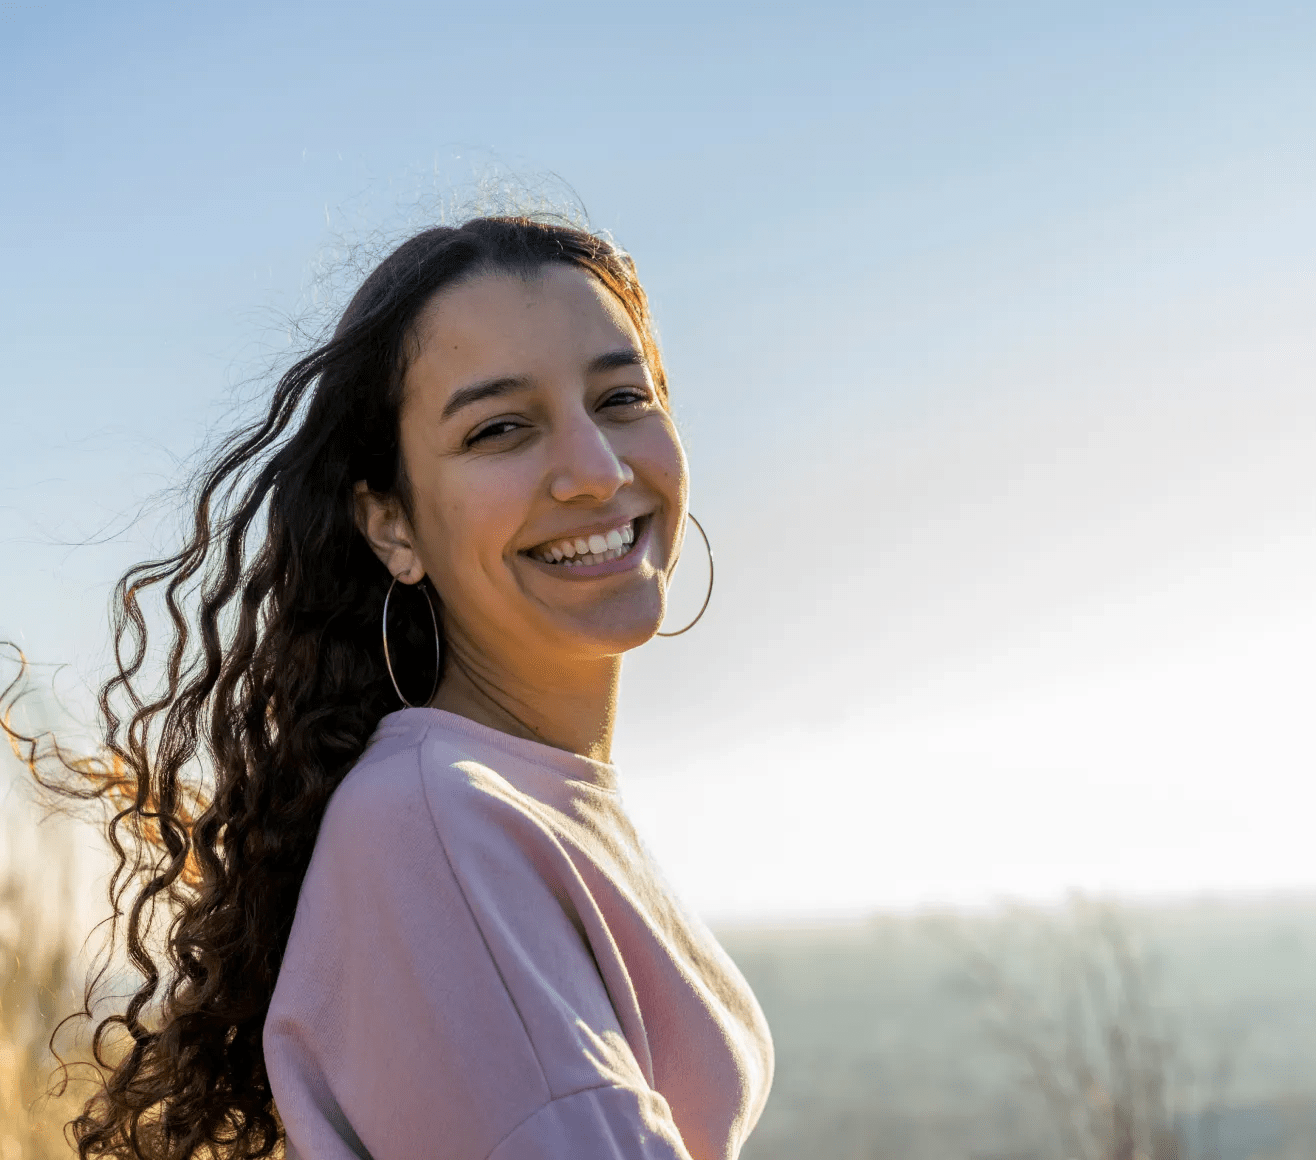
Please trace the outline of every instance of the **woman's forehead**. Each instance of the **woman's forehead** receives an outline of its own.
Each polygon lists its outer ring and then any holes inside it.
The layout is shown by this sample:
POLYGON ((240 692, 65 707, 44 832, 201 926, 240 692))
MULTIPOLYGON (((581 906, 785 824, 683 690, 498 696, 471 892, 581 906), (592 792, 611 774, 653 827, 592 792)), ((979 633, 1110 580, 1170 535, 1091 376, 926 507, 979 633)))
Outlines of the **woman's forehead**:
POLYGON ((512 358, 532 361, 555 356, 594 357, 596 346, 615 347, 624 339, 639 347, 639 334, 621 302, 596 278, 583 269, 564 263, 556 263, 525 273, 496 271, 480 273, 440 292, 425 307, 417 323, 417 362, 432 362, 446 376, 463 373, 463 364, 512 358))

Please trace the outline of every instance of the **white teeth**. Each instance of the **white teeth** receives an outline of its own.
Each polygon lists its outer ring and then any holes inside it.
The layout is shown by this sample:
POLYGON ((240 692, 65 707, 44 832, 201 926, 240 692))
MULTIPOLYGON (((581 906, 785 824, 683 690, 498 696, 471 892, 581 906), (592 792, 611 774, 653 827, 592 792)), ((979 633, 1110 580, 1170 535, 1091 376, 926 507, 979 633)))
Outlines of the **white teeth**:
POLYGON ((601 553, 592 553, 579 557, 572 561, 565 562, 564 566, 570 567, 596 564, 616 559, 625 554, 624 548, 609 549, 601 553))
POLYGON ((594 533, 587 538, 564 539, 534 550, 535 557, 546 563, 557 564, 568 567, 594 564, 618 558, 625 554, 635 539, 635 530, 633 521, 603 534, 594 533))

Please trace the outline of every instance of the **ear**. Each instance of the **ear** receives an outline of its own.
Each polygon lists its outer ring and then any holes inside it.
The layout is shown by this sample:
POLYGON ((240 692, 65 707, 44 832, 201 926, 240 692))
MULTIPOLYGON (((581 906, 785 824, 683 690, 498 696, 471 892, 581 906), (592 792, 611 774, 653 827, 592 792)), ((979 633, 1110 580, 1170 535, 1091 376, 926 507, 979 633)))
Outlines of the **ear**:
POLYGON ((361 479, 354 484, 354 510, 356 526, 383 564, 396 579, 407 584, 417 583, 425 576, 425 570, 416 552, 413 530, 400 502, 396 497, 372 492, 365 481, 361 479))

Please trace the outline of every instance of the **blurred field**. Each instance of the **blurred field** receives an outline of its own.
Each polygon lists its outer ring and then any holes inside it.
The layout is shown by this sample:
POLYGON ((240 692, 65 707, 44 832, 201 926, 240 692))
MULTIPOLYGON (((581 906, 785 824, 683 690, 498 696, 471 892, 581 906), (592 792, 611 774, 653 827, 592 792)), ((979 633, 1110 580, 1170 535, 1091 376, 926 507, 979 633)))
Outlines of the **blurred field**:
MULTIPOLYGON (((1166 1102, 1176 1141, 1103 1152, 1091 1137, 1063 1149, 1053 1114, 1020 1049, 1002 1034, 1002 1014, 1013 1020, 1013 1031, 1051 1048, 1057 1073, 1075 1062, 1065 1027, 1072 1028, 1078 982, 1061 967, 1109 967, 1110 949, 1089 921, 1093 907, 1007 911, 973 917, 880 917, 863 924, 811 929, 723 930, 718 934, 751 982, 772 1025, 778 1060, 773 1095, 743 1154, 745 1160, 779 1160, 808 1156, 840 1160, 1051 1160, 1056 1157, 1293 1160, 1316 1157, 1316 898, 1102 910, 1139 955, 1132 998, 1119 986, 1109 996, 1117 1025, 1139 1011, 1167 1048, 1160 1071, 1174 1097, 1166 1102), (995 984, 981 977, 984 962, 999 970, 995 984), (997 1002, 1002 985, 1012 990, 1013 1005, 997 1002)), ((1089 1055, 1109 1058, 1121 1045, 1092 1036, 1089 1055)), ((1146 1068, 1139 1077, 1147 1089, 1159 1080, 1146 1068)))
MULTIPOLYGON (((768 1109, 742 1154, 746 1160, 1292 1160, 1316 1157, 1316 898, 1134 907, 1079 901, 1055 910, 1001 909, 976 915, 882 916, 843 926, 721 929, 718 933, 756 991, 773 1028, 778 1068, 768 1109)), ((52 1074, 46 1042, 57 1018, 75 1009, 84 969, 81 910, 71 904, 67 870, 80 832, 70 825, 38 826, 11 784, 1 807, 5 844, 0 862, 0 1160, 38 1160, 71 1154, 59 1131, 89 1090, 85 1084, 60 1098, 44 1096, 52 1074)))

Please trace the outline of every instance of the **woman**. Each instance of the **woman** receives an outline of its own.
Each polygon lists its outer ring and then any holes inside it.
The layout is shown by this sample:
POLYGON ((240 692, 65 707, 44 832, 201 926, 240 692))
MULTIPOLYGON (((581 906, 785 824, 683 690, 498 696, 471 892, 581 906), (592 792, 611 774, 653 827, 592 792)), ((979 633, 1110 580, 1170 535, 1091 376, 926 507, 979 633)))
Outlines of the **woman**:
POLYGON ((330 340, 281 378, 264 421, 225 444, 199 491, 194 532, 177 556, 133 569, 119 584, 119 673, 102 694, 111 763, 67 762, 85 793, 128 797, 111 837, 131 836, 116 899, 143 984, 119 1022, 131 1038, 99 1095, 72 1126, 83 1156, 269 1155, 286 1135, 286 1154, 315 1160, 734 1158, 762 1110, 773 1073, 770 1033, 749 987, 708 931, 672 897, 627 820, 609 760, 622 654, 656 635, 686 524, 687 472, 644 293, 629 258, 603 239, 556 223, 486 218, 412 237, 365 279, 330 340), (172 611, 198 590, 196 615, 175 612, 165 689, 154 696, 138 688, 147 640, 140 595, 159 584, 172 611), (149 951, 151 914, 162 897, 174 907, 163 963, 149 951), (204 810, 189 812, 198 759, 212 776, 204 810))

